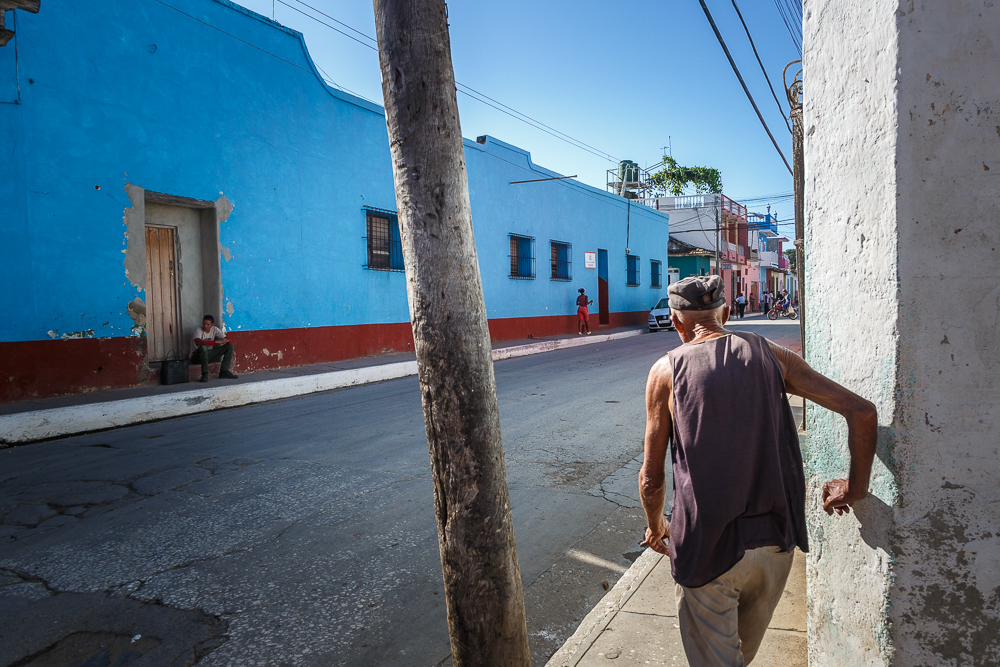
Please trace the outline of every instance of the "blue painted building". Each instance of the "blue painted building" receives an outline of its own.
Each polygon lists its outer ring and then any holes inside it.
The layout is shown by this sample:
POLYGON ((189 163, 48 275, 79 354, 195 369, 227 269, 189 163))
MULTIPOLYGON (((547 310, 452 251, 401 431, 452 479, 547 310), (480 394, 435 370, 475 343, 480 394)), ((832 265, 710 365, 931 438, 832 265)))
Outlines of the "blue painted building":
MULTIPOLYGON (((159 359, 187 354, 190 335, 206 311, 215 314, 233 334, 239 371, 271 368, 409 349, 412 344, 403 274, 399 272, 398 227, 385 119, 381 107, 328 86, 316 71, 300 34, 225 0, 134 0, 125 12, 116 4, 46 0, 38 14, 7 13, 7 26, 17 34, 0 52, 0 135, 7 158, 0 162, 0 278, 4 285, 0 326, 0 373, 8 379, 0 401, 154 381, 159 359)), ((607 292, 603 320, 610 326, 644 323, 646 311, 664 294, 668 216, 571 180, 511 184, 558 175, 532 164, 529 153, 489 137, 465 141, 473 217, 491 332, 497 340, 575 331, 575 297, 580 286, 595 298, 595 320, 602 268, 607 292), (585 253, 593 253, 601 268, 586 269, 585 253)))

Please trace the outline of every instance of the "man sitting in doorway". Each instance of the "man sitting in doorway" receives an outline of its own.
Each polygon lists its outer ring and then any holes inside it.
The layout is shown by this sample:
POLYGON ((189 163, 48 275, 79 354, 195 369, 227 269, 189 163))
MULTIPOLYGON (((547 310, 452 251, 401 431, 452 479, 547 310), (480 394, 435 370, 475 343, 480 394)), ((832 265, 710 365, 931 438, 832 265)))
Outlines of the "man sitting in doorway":
POLYGON ((234 358, 234 348, 232 343, 216 325, 214 316, 208 314, 203 317, 202 327, 196 330, 193 335, 191 348, 192 354, 191 359, 192 363, 200 364, 202 370, 199 382, 208 382, 208 364, 221 360, 221 368, 218 378, 223 379, 235 379, 239 377, 231 372, 232 365, 234 358))

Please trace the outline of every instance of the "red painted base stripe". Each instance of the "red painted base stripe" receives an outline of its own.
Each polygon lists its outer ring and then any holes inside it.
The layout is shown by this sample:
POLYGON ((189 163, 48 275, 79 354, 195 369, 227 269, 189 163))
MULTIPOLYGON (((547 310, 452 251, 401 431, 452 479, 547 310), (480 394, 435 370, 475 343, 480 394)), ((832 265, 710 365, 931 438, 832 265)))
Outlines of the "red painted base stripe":
MULTIPOLYGON (((120 338, 9 342, 0 342, 0 403, 157 383, 159 379, 158 369, 149 369, 145 361, 146 338, 124 337, 120 338)), ((337 361, 381 354, 414 350, 410 323, 360 325, 229 332, 237 354, 233 370, 238 373, 337 361)), ((574 314, 563 316, 494 319, 489 321, 490 336, 494 342, 553 336, 577 332, 578 317, 574 314)), ((618 327, 645 324, 647 311, 610 314, 610 327, 618 327)), ((591 318, 591 328, 597 330, 595 318, 591 318)), ((192 377, 199 373, 192 367, 192 377)))

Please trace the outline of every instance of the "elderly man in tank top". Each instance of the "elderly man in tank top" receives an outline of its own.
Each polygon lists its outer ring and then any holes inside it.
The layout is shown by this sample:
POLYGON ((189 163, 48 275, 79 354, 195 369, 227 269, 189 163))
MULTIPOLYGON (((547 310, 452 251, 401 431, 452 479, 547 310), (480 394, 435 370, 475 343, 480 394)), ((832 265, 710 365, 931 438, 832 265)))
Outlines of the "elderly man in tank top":
POLYGON ((848 513, 853 503, 867 497, 877 434, 877 415, 873 404, 811 369, 798 355, 756 334, 725 330, 729 313, 720 276, 695 276, 672 284, 668 289, 672 321, 684 344, 656 362, 650 372, 646 389, 647 415, 644 462, 639 477, 641 498, 647 516, 646 545, 670 557, 683 644, 691 667, 735 667, 749 664, 755 656, 787 580, 795 546, 807 552, 804 472, 796 429, 786 393, 795 394, 842 415, 847 421, 850 458, 849 477, 824 483, 822 503, 828 515, 848 513), (674 489, 671 522, 664 517, 666 458, 669 440, 674 489))

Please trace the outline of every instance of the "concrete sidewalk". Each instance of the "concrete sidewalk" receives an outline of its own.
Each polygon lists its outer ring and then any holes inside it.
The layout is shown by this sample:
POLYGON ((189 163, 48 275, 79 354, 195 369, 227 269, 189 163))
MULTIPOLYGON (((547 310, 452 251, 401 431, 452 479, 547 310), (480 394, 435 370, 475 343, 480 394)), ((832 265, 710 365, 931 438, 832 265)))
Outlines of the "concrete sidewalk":
MULTIPOLYGON (((669 559, 648 548, 594 610, 586 617, 576 632, 548 662, 546 667, 590 667, 609 664, 622 665, 680 666, 689 664, 684 654, 678 622, 669 559)), ((804 667, 808 664, 806 625, 806 578, 805 555, 796 550, 792 570, 781 601, 774 614, 760 649, 752 664, 761 666, 804 667)))
MULTIPOLYGON (((208 384, 190 383, 168 386, 154 385, 24 401, 0 405, 0 446, 19 444, 96 431, 203 412, 298 396, 415 375, 417 370, 415 353, 411 352, 246 374, 235 381, 211 380, 208 384)), ((573 335, 496 343, 493 347, 493 361, 631 337, 649 332, 645 326, 606 330, 587 336, 573 335)))

